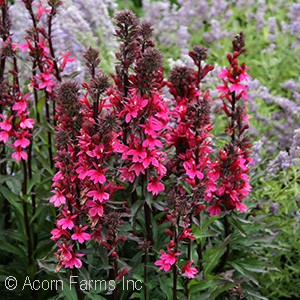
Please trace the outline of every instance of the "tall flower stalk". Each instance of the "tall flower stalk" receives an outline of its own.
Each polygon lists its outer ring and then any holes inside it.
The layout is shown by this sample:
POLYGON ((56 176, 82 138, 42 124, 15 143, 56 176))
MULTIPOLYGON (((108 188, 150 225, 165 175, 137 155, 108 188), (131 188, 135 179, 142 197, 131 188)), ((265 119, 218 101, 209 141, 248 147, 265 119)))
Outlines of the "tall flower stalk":
MULTIPOLYGON (((214 200, 210 201, 214 204, 208 208, 210 215, 215 215, 223 211, 229 212, 236 209, 242 212, 246 212, 248 207, 242 202, 247 196, 251 189, 249 178, 250 164, 255 163, 250 156, 251 146, 247 133, 249 126, 249 120, 250 116, 246 113, 248 105, 244 102, 249 100, 247 94, 247 82, 251 77, 246 73, 249 69, 244 63, 239 64, 238 59, 245 51, 245 38, 243 32, 237 35, 233 41, 233 53, 227 55, 230 67, 222 70, 219 76, 223 82, 223 86, 217 86, 217 89, 220 93, 220 97, 223 101, 223 109, 228 119, 227 133, 230 137, 230 142, 222 149, 220 149, 217 168, 220 175, 220 179, 218 188, 214 194, 214 200)), ((228 243, 226 251, 217 267, 216 272, 223 270, 229 256, 230 249, 228 243)), ((228 221, 228 217, 225 214, 224 223, 225 237, 228 237, 231 233, 230 225, 228 221)))

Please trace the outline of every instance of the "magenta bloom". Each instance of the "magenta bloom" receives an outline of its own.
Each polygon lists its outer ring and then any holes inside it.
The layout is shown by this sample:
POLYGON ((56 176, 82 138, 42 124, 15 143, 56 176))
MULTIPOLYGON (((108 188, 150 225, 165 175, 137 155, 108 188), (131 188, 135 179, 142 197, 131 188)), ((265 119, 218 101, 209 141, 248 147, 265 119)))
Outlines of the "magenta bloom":
POLYGON ((18 114, 22 114, 21 113, 26 111, 27 107, 27 100, 30 95, 31 94, 28 94, 24 95, 24 97, 20 96, 19 101, 14 104, 12 108, 12 110, 14 110, 18 112, 18 114))
POLYGON ((220 207, 216 204, 216 205, 211 206, 207 208, 207 212, 209 212, 210 216, 212 216, 217 215, 221 213, 221 211, 220 207))
POLYGON ((65 230, 59 229, 60 228, 55 228, 50 232, 52 235, 51 240, 57 240, 64 234, 65 230))
POLYGON ((182 269, 182 273, 186 275, 186 276, 191 279, 196 277, 195 276, 198 272, 198 270, 196 268, 192 267, 191 266, 193 262, 194 261, 191 261, 187 263, 182 269))
POLYGON ((45 70, 44 73, 41 73, 40 76, 35 76, 35 78, 40 80, 41 81, 38 85, 39 89, 46 89, 47 92, 51 93, 54 85, 56 84, 55 81, 52 80, 53 77, 51 73, 50 74, 51 70, 45 70))
POLYGON ((87 171, 87 173, 86 173, 95 184, 98 183, 102 184, 106 182, 106 178, 104 174, 103 173, 104 169, 103 171, 99 168, 98 170, 94 170, 94 169, 87 171))
POLYGON ((192 158, 191 160, 187 161, 184 162, 183 165, 189 178, 194 179, 196 177, 201 180, 202 179, 204 178, 203 172, 199 171, 200 164, 196 165, 194 160, 192 158))
POLYGON ((0 134, 0 142, 2 142, 7 143, 9 139, 10 136, 8 132, 4 131, 1 131, 0 134))
POLYGON ((182 254, 180 253, 176 253, 172 250, 168 249, 169 253, 161 253, 160 260, 156 261, 155 264, 155 265, 160 267, 159 270, 163 270, 166 272, 168 272, 171 268, 171 266, 175 264, 177 261, 178 259, 176 258, 182 254))
POLYGON ((133 96, 135 97, 130 98, 124 109, 120 114, 120 116, 126 115, 125 116, 125 122, 128 123, 134 118, 137 118, 138 114, 141 110, 147 106, 148 102, 148 100, 147 99, 143 99, 141 96, 137 95, 133 96))
POLYGON ((61 226, 62 229, 70 229, 70 230, 75 226, 73 220, 74 219, 78 216, 76 215, 72 215, 68 212, 62 211, 62 212, 65 217, 57 221, 57 225, 60 226, 61 226))
POLYGON ((22 160, 22 159, 26 160, 28 159, 28 155, 27 152, 23 151, 22 148, 18 147, 14 149, 17 151, 12 154, 12 158, 16 160, 18 162, 22 160))
POLYGON ((6 118, 2 115, 0 115, 4 121, 2 122, 0 122, 0 128, 1 130, 9 132, 12 128, 11 121, 13 117, 12 115, 10 118, 6 118))
POLYGON ((65 67, 68 62, 71 62, 75 61, 75 57, 68 57, 71 55, 71 51, 69 51, 65 54, 61 54, 63 55, 63 60, 60 68, 62 69, 60 70, 64 70, 65 67))
POLYGON ((56 207, 58 207, 63 204, 66 204, 66 199, 64 195, 63 195, 61 191, 57 190, 55 190, 51 191, 55 193, 55 195, 50 198, 50 202, 55 204, 53 205, 56 207))
POLYGON ((25 148, 30 145, 30 140, 26 139, 24 136, 20 136, 19 139, 18 139, 14 142, 14 146, 17 147, 25 148))
POLYGON ((71 236, 72 240, 78 240, 79 243, 83 243, 87 240, 91 240, 91 235, 83 231, 85 230, 89 227, 87 226, 85 226, 81 228, 76 226, 76 233, 71 236))
POLYGON ((185 238, 193 240, 196 239, 191 232, 192 230, 192 228, 187 228, 187 227, 184 223, 183 225, 184 229, 183 231, 178 238, 179 242, 181 240, 187 239, 185 238))
POLYGON ((37 4, 38 10, 36 17, 37 20, 40 20, 44 12, 45 13, 49 12, 52 10, 50 9, 45 9, 42 2, 40 2, 38 6, 37 4))
POLYGON ((79 268, 81 268, 82 264, 81 260, 77 257, 81 257, 85 255, 84 254, 78 253, 74 254, 73 252, 72 254, 72 258, 68 260, 64 263, 64 265, 66 268, 70 268, 73 269, 74 267, 79 268))
POLYGON ((95 202, 91 200, 89 200, 89 202, 88 200, 86 204, 89 208, 90 206, 89 213, 92 217, 93 217, 97 216, 102 217, 104 212, 103 205, 100 203, 95 202))
POLYGON ((164 187, 163 183, 159 182, 157 178, 153 178, 150 182, 147 187, 147 189, 150 193, 151 191, 153 195, 158 195, 160 191, 161 192, 164 191, 165 187, 164 187))
POLYGON ((104 202, 109 199, 109 194, 105 192, 104 193, 104 188, 100 188, 100 189, 89 191, 87 194, 88 197, 93 197, 93 200, 99 200, 101 203, 104 202))
POLYGON ((23 129, 27 129, 25 128, 31 129, 33 128, 33 124, 35 123, 34 119, 29 118, 25 117, 21 117, 20 127, 23 129))

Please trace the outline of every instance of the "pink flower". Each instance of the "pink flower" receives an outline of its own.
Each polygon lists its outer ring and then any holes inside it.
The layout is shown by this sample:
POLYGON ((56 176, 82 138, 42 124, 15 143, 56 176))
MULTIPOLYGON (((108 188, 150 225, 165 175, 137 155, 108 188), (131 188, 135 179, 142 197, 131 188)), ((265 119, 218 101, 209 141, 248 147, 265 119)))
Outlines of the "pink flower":
POLYGON ((241 202, 237 202, 235 205, 236 209, 240 211, 241 212, 247 212, 247 208, 245 204, 241 202))
POLYGON ((163 260, 159 260, 155 262, 155 265, 160 267, 159 270, 163 270, 163 271, 167 272, 171 269, 171 265, 167 263, 163 260))
POLYGON ((20 51, 24 51, 23 52, 27 50, 29 47, 29 43, 27 40, 26 43, 22 44, 19 44, 18 48, 22 50, 20 51))
POLYGON ((237 92, 235 93, 245 92, 247 89, 247 87, 242 84, 238 83, 235 83, 231 85, 230 88, 230 92, 237 92))
POLYGON ((134 171, 137 177, 141 173, 145 175, 145 169, 143 165, 144 164, 138 163, 134 163, 129 169, 129 171, 134 171))
POLYGON ((89 200, 89 202, 88 200, 86 204, 88 208, 89 207, 90 207, 89 212, 89 214, 93 217, 97 216, 101 217, 103 216, 104 208, 103 210, 103 206, 100 202, 100 204, 91 200, 89 200))
POLYGON ((18 162, 22 160, 22 159, 26 160, 28 159, 28 155, 27 152, 23 151, 22 148, 18 147, 14 149, 17 151, 12 154, 12 158, 16 160, 18 162))
POLYGON ((0 129, 4 131, 9 132, 12 128, 11 120, 13 119, 13 116, 9 117, 11 118, 6 118, 2 115, 0 115, 1 117, 4 121, 2 122, 0 122, 0 129))
POLYGON ((133 156, 132 159, 133 162, 141 162, 141 160, 147 157, 147 152, 146 154, 145 149, 131 149, 125 153, 129 156, 131 155, 133 156))
MULTIPOLYGON (((47 47, 47 43, 40 35, 39 42, 37 44, 39 47, 40 56, 43 56, 48 55, 49 53, 49 49, 47 47)), ((48 58, 43 57, 43 61, 47 61, 51 66, 52 62, 49 58, 48 58)), ((48 71, 51 72, 53 66, 52 65, 48 71)))
POLYGON ((33 124, 35 123, 34 119, 23 117, 21 117, 20 126, 23 129, 27 129, 25 128, 31 129, 33 128, 33 124))
POLYGON ((148 138, 144 140, 142 146, 145 148, 149 147, 150 151, 151 150, 155 149, 155 147, 163 147, 163 145, 161 141, 157 139, 152 137, 153 136, 149 136, 148 138))
POLYGON ((25 148, 30 145, 30 140, 26 139, 22 134, 14 143, 14 146, 17 147, 25 148))
POLYGON ((157 178, 152 178, 152 179, 149 184, 148 183, 147 189, 150 193, 151 191, 153 195, 158 195, 160 191, 161 192, 164 191, 165 187, 164 186, 161 182, 159 182, 157 178))
POLYGON ((217 91, 221 92, 222 93, 228 93, 229 91, 229 89, 226 83, 225 85, 221 86, 216 86, 217 91))
POLYGON ((13 105, 12 110, 18 111, 18 115, 19 114, 26 111, 27 107, 27 100, 30 95, 31 94, 27 94, 23 97, 20 96, 19 100, 13 105))
POLYGON ((60 68, 62 69, 60 70, 64 70, 65 67, 68 62, 72 62, 75 61, 75 57, 70 57, 69 59, 70 54, 71 56, 71 51, 70 51, 65 54, 62 53, 63 57, 63 60, 60 68))
POLYGON ((221 211, 220 207, 216 204, 207 208, 207 211, 210 215, 211 216, 217 215, 221 213, 221 211))
POLYGON ((196 239, 191 232, 192 230, 192 228, 188 228, 188 230, 185 224, 183 224, 184 229, 183 231, 178 238, 179 241, 187 238, 192 240, 196 239))
POLYGON ((65 231, 61 229, 57 228, 56 228, 52 230, 51 231, 52 237, 49 239, 53 240, 57 240, 62 236, 65 231))
POLYGON ((61 191, 57 190, 55 190, 51 191, 55 193, 55 195, 50 198, 50 202, 55 204, 54 205, 55 207, 59 207, 62 204, 66 204, 66 199, 64 195, 63 195, 61 191))
POLYGON ((71 236, 72 240, 79 240, 77 241, 81 244, 88 240, 91 240, 91 235, 83 231, 85 230, 89 227, 87 226, 85 226, 81 228, 76 226, 76 233, 71 236))
POLYGON ((101 203, 104 202, 109 199, 109 194, 105 192, 104 193, 104 189, 103 187, 101 188, 97 188, 97 190, 93 190, 88 192, 87 195, 89 197, 93 197, 93 200, 99 200, 101 203))
POLYGON ((76 170, 77 175, 78 173, 78 178, 82 180, 86 178, 88 176, 89 166, 87 165, 83 165, 81 164, 76 170))
POLYGON ((100 167, 99 169, 95 170, 94 169, 87 171, 86 175, 90 177, 90 178, 94 183, 94 184, 98 183, 102 184, 106 182, 106 178, 104 174, 101 172, 103 172, 100 167))
POLYGON ((124 110, 120 113, 120 117, 121 116, 125 115, 125 122, 128 123, 130 122, 132 118, 136 118, 138 115, 139 111, 140 111, 145 107, 147 106, 148 102, 148 100, 147 99, 143 99, 141 96, 137 95, 133 96, 135 97, 130 98, 128 103, 126 104, 124 110))
POLYGON ((176 253, 172 250, 168 249, 169 254, 163 253, 161 253, 160 260, 159 260, 155 262, 155 265, 160 267, 159 270, 163 270, 166 272, 168 272, 171 268, 171 266, 175 264, 177 261, 177 256, 179 256, 182 254, 180 253, 176 253))
POLYGON ((10 136, 8 132, 4 131, 1 131, 0 134, 0 142, 3 141, 1 142, 7 143, 9 139, 10 136))
POLYGON ((57 221, 57 225, 60 226, 61 226, 62 229, 70 229, 70 230, 75 226, 73 220, 74 219, 78 216, 76 215, 71 215, 70 212, 67 212, 63 210, 62 212, 65 217, 57 221))
POLYGON ((101 145, 97 145, 92 151, 87 151, 86 154, 91 157, 97 157, 95 158, 100 159, 103 155, 104 150, 104 146, 103 144, 99 144, 101 145))
POLYGON ((58 243, 57 244, 59 248, 57 252, 55 253, 56 255, 62 263, 64 263, 69 260, 72 259, 72 252, 71 252, 74 245, 70 245, 69 247, 66 243, 62 244, 58 243))
POLYGON ((161 122, 155 118, 151 116, 149 119, 149 122, 146 124, 144 124, 138 125, 143 128, 145 133, 153 138, 156 138, 158 132, 163 129, 163 125, 162 122, 161 122))
POLYGON ((38 88, 41 89, 46 89, 47 92, 51 93, 52 91, 53 86, 56 84, 55 81, 52 80, 53 76, 51 75, 53 74, 47 73, 52 70, 45 70, 44 73, 40 73, 40 76, 35 76, 35 78, 40 80, 41 81, 38 85, 38 88))
POLYGON ((201 180, 201 179, 205 178, 204 177, 203 173, 198 170, 199 166, 200 168, 200 164, 196 165, 194 160, 192 159, 188 160, 190 161, 185 161, 183 164, 184 167, 189 178, 194 179, 196 177, 201 180))
POLYGON ((120 177, 123 182, 128 180, 129 182, 133 183, 135 179, 135 173, 132 171, 128 171, 130 170, 126 167, 121 167, 123 168, 119 168, 119 172, 121 173, 120 177))
POLYGON ((71 259, 67 260, 64 264, 64 265, 66 268, 70 268, 73 269, 74 267, 79 268, 83 267, 82 266, 82 263, 80 259, 77 257, 81 257, 85 255, 84 254, 78 253, 74 254, 73 252, 72 255, 71 259))
POLYGON ((39 19, 42 17, 43 13, 47 13, 51 11, 51 9, 45 9, 42 2, 41 1, 37 7, 38 7, 38 12, 36 18, 37 20, 41 20, 39 19))
POLYGON ((230 78, 232 77, 228 69, 222 69, 219 75, 219 78, 223 79, 227 77, 230 78))
POLYGON ((196 268, 192 267, 191 266, 193 262, 194 261, 191 261, 187 263, 182 269, 182 273, 186 275, 189 279, 195 278, 195 276, 198 272, 198 270, 196 268))

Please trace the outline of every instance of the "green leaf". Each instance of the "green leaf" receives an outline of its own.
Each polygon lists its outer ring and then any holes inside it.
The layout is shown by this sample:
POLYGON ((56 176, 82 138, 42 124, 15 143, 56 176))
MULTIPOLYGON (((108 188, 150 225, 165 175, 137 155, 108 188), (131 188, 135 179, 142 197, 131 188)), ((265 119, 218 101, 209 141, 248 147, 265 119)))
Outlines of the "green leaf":
POLYGON ((206 275, 210 274, 212 270, 216 267, 219 262, 220 259, 225 252, 228 243, 231 242, 230 236, 228 236, 223 242, 214 246, 207 250, 203 257, 203 263, 204 271, 206 275))
POLYGON ((15 194, 10 191, 7 187, 3 186, 2 186, 0 191, 1 193, 8 201, 18 212, 22 217, 23 213, 23 210, 20 197, 19 197, 15 194))
POLYGON ((255 297, 255 299, 268 300, 269 300, 269 299, 263 296, 256 292, 247 290, 245 291, 244 289, 245 294, 255 297))
POLYGON ((208 228, 208 226, 217 220, 223 217, 224 215, 224 213, 221 213, 221 214, 210 217, 206 217, 208 218, 203 221, 203 223, 201 220, 201 230, 208 228))
POLYGON ((136 218, 139 211, 143 205, 144 203, 144 201, 136 201, 131 208, 130 218, 130 222, 131 224, 135 223, 136 218))
POLYGON ((172 283, 170 278, 162 278, 160 277, 159 279, 160 287, 163 292, 167 297, 168 300, 173 300, 173 294, 172 287, 172 283))
POLYGON ((69 283, 65 281, 63 281, 63 286, 64 288, 62 289, 61 296, 62 294, 64 298, 62 299, 67 300, 78 300, 75 287, 71 285, 71 290, 70 287, 70 283, 69 283))
POLYGON ((242 237, 246 237, 247 235, 245 231, 240 223, 240 221, 238 221, 235 217, 231 216, 229 216, 229 220, 228 220, 231 225, 237 230, 242 237))
POLYGON ((199 293, 200 291, 204 291, 210 288, 213 288, 217 286, 217 282, 214 280, 204 280, 198 281, 194 279, 188 284, 189 292, 191 295, 199 293))
POLYGON ((258 286, 259 286, 259 284, 257 280, 252 276, 254 275, 250 273, 252 272, 247 271, 243 266, 239 264, 234 262, 230 262, 230 265, 239 273, 245 278, 251 281, 258 286))
POLYGON ((23 250, 5 241, 1 241, 0 246, 0 250, 10 253, 14 253, 16 255, 20 258, 22 259, 26 258, 26 255, 23 250))
POLYGON ((192 226, 193 230, 193 235, 194 235, 196 239, 198 239, 206 237, 218 236, 219 234, 219 233, 211 229, 207 229, 201 230, 195 225, 192 226))
POLYGON ((34 185, 40 180, 41 176, 41 175, 44 171, 45 170, 43 167, 42 169, 34 174, 31 180, 29 180, 27 187, 27 195, 30 195, 30 193, 34 185))

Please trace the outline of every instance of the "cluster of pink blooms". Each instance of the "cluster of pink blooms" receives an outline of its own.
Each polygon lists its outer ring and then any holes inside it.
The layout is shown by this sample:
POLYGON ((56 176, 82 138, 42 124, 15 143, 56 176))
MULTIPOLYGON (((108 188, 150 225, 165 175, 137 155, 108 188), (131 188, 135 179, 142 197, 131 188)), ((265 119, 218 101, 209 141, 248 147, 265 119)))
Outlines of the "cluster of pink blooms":
POLYGON ((211 161, 210 155, 212 151, 211 145, 211 134, 212 126, 210 122, 210 105, 212 100, 208 91, 200 92, 200 86, 201 80, 214 68, 208 64, 204 67, 200 64, 205 60, 207 48, 197 46, 189 53, 198 68, 197 70, 186 67, 175 67, 171 72, 168 85, 173 96, 174 109, 172 113, 174 125, 169 132, 167 144, 174 147, 176 151, 175 161, 171 161, 174 172, 194 189, 198 187, 204 188, 203 194, 206 196, 201 199, 195 199, 202 201, 202 203, 196 202, 192 205, 197 206, 202 204, 203 200, 210 200, 213 192, 216 190, 216 180, 220 177, 215 168, 215 163, 211 161))
MULTIPOLYGON (((16 65, 14 65, 15 70, 11 70, 11 72, 15 77, 13 85, 1 94, 0 105, 2 109, 2 113, 0 115, 0 142, 7 144, 13 149, 12 158, 19 162, 19 161, 28 159, 28 154, 26 149, 29 147, 32 137, 31 133, 34 123, 34 119, 29 118, 29 114, 28 99, 30 94, 23 95, 20 90, 19 83, 16 79, 18 76, 18 70, 16 65), (13 142, 11 145, 10 141, 13 142)), ((9 37, 2 45, 4 51, 8 52, 10 57, 15 57, 18 45, 13 43, 11 37, 9 37)))
MULTIPOLYGON (((181 233, 176 237, 175 236, 175 233, 168 229, 166 231, 172 238, 169 243, 167 249, 167 253, 161 251, 160 259, 155 262, 155 265, 159 267, 159 270, 162 270, 166 272, 170 271, 172 267, 176 267, 178 261, 178 257, 182 255, 182 253, 178 252, 178 246, 180 242, 185 241, 191 240, 195 240, 195 237, 191 234, 192 228, 188 228, 183 222, 183 229, 181 233), (173 238, 175 237, 177 242, 177 244, 173 238)), ((181 274, 186 275, 189 279, 194 278, 198 271, 195 267, 191 267, 194 261, 195 260, 189 260, 181 269, 181 274)))
MULTIPOLYGON (((130 11, 118 13, 116 20, 118 29, 116 33, 121 42, 120 51, 116 56, 118 60, 113 86, 109 86, 108 79, 97 67, 100 62, 97 51, 91 48, 84 54, 91 76, 90 81, 83 84, 85 95, 80 98, 78 85, 73 81, 63 82, 57 90, 57 115, 56 138, 57 152, 55 168, 59 169, 53 179, 54 194, 50 200, 60 212, 51 238, 57 242, 59 265, 67 268, 82 267, 80 245, 92 240, 106 248, 116 276, 123 276, 128 270, 120 270, 117 264, 119 245, 127 240, 118 233, 119 227, 130 214, 130 202, 127 198, 119 201, 115 194, 130 197, 131 203, 139 200, 135 187, 140 186, 142 197, 154 196, 154 202, 160 199, 159 195, 166 194, 166 200, 162 203, 164 214, 157 222, 167 222, 171 226, 165 231, 168 236, 167 251, 161 253, 155 265, 165 272, 172 271, 193 279, 199 271, 193 265, 194 261, 190 252, 185 259, 185 264, 179 268, 178 258, 195 238, 192 233, 192 222, 199 217, 199 212, 206 209, 212 215, 235 209, 244 212, 246 208, 242 201, 250 191, 248 172, 250 162, 250 144, 245 133, 249 125, 245 106, 242 99, 247 100, 247 66, 238 64, 237 57, 244 52, 242 34, 234 43, 234 54, 228 56, 230 67, 219 74, 224 84, 218 88, 224 103, 223 108, 229 120, 228 132, 232 141, 215 154, 212 145, 210 114, 211 97, 208 91, 201 91, 201 82, 213 68, 208 64, 204 65, 207 49, 197 45, 190 54, 197 68, 176 67, 172 70, 168 82, 164 82, 161 56, 154 48, 154 44, 151 40, 152 28, 148 23, 139 24, 136 18, 130 11), (168 86, 173 99, 165 100, 162 91, 164 86, 168 86)), ((52 73, 54 66, 45 58, 43 71, 35 79, 35 84, 52 94, 52 73)), ((148 230, 145 244, 154 243, 148 230)), ((149 206, 151 214, 151 203, 145 203, 144 212, 149 206)), ((65 57, 63 65, 69 61, 69 52, 65 57)), ((43 56, 48 55, 42 46, 43 56)))
MULTIPOLYGON (((61 77, 60 73, 64 70, 68 62, 72 62, 76 59, 70 56, 72 52, 62 53, 60 58, 56 57, 52 45, 51 46, 52 41, 51 30, 53 17, 57 14, 57 9, 61 3, 61 1, 52 0, 48 1, 49 8, 45 8, 43 2, 41 1, 37 4, 29 0, 22 0, 33 22, 33 28, 27 31, 26 42, 17 46, 23 51, 28 51, 30 57, 31 57, 34 67, 33 76, 30 85, 31 89, 35 88, 39 90, 44 90, 46 93, 46 101, 54 98, 53 89, 57 81, 61 81, 61 77), (47 21, 47 29, 41 20, 44 17, 47 21), (59 61, 61 65, 57 65, 59 61)), ((53 115, 56 114, 54 110, 53 115)))
MULTIPOLYGON (((171 268, 171 267, 177 263, 178 259, 177 257, 181 255, 181 253, 176 253, 171 249, 169 248, 167 249, 168 253, 164 253, 162 252, 160 256, 160 260, 155 261, 155 265, 160 267, 159 270, 164 270, 162 271, 168 272, 171 268)), ((195 278, 195 276, 198 272, 198 271, 195 267, 191 267, 194 261, 193 260, 188 262, 183 266, 180 273, 185 275, 190 279, 195 278)))
MULTIPOLYGON (((30 94, 23 95, 15 86, 12 93, 3 94, 0 103, 4 110, 0 116, 0 142, 7 144, 14 149, 12 156, 16 161, 27 160, 28 156, 26 149, 30 145, 32 136, 31 133, 35 120, 29 117, 28 101, 30 94), (12 138, 14 144, 9 144, 9 138, 12 138)), ((39 75, 35 75, 31 83, 31 88, 35 88, 46 91, 51 94, 56 81, 54 79, 53 74, 58 76, 54 70, 54 58, 51 57, 48 43, 45 37, 45 29, 41 27, 37 27, 37 32, 26 38, 26 44, 13 44, 10 35, 2 46, 11 52, 10 56, 15 56, 18 48, 24 51, 28 50, 34 61, 38 57, 40 62, 39 66, 41 71, 39 75)), ((36 15, 32 15, 35 21, 39 21, 44 13, 49 13, 52 9, 45 9, 41 1, 37 8, 36 15)), ((70 53, 69 52, 63 56, 60 69, 63 70, 67 62, 73 61, 75 59, 69 57, 70 53)), ((23 0, 27 9, 32 12, 32 1, 23 0)))
MULTIPOLYGON (((200 92, 200 86, 201 80, 214 68, 208 64, 204 66, 202 62, 206 59, 206 48, 198 46, 189 54, 193 59, 197 69, 186 67, 175 67, 171 72, 168 84, 170 92, 174 98, 172 102, 173 109, 171 112, 171 125, 168 131, 167 138, 167 144, 175 150, 175 155, 169 160, 168 165, 172 173, 176 176, 170 196, 173 199, 170 203, 167 209, 167 221, 170 222, 171 228, 166 231, 170 236, 171 240, 168 247, 168 254, 163 253, 155 264, 160 267, 160 270, 169 271, 172 265, 177 264, 177 256, 181 254, 176 252, 182 242, 186 243, 196 238, 191 234, 190 220, 192 215, 197 216, 201 210, 205 208, 204 201, 209 199, 209 197, 216 188, 216 182, 218 175, 215 171, 213 162, 211 162, 210 155, 212 151, 210 144, 210 132, 212 128, 210 121, 210 107, 211 99, 208 91, 200 92), (190 185, 194 192, 188 195, 183 186, 186 184, 190 185), (187 200, 188 196, 193 201, 187 200), (171 250, 171 244, 175 250, 171 250)), ((190 278, 194 278, 198 272, 196 268, 191 267, 193 260, 189 260, 180 272, 190 278)))
POLYGON ((82 86, 87 90, 84 96, 79 97, 79 87, 75 81, 65 81, 57 89, 58 106, 56 110, 58 122, 56 129, 56 138, 57 154, 55 167, 59 170, 53 178, 54 195, 49 200, 61 210, 56 223, 56 228, 51 231, 53 240, 57 241, 58 250, 56 254, 59 260, 58 271, 61 266, 68 268, 80 268, 82 264, 80 260, 83 254, 78 252, 75 242, 83 244, 92 239, 111 251, 109 255, 116 260, 118 256, 116 250, 118 242, 124 238, 116 236, 117 224, 120 220, 118 213, 109 213, 110 209, 107 203, 116 191, 124 188, 116 183, 115 176, 116 172, 109 170, 111 160, 115 154, 114 145, 117 141, 117 136, 112 127, 115 121, 115 116, 111 116, 109 98, 105 92, 109 86, 108 79, 101 71, 95 74, 98 57, 98 52, 90 47, 85 54, 87 61, 92 64, 92 78, 89 83, 84 82, 82 86), (102 234, 104 226, 107 234, 102 234), (107 217, 111 226, 107 225, 107 217))
POLYGON ((10 116, 6 116, 0 113, 0 118, 3 120, 0 123, 0 142, 8 143, 10 137, 14 140, 13 144, 8 145, 14 149, 12 156, 16 161, 27 160, 28 156, 26 149, 31 143, 31 131, 33 128, 34 123, 34 119, 28 117, 29 113, 28 108, 28 100, 29 94, 23 96, 21 93, 14 99, 14 103, 11 108, 11 112, 10 116))
POLYGON ((219 76, 223 80, 223 85, 215 87, 220 93, 220 97, 223 101, 223 109, 229 120, 229 122, 227 130, 231 140, 224 148, 219 151, 219 157, 217 161, 217 167, 220 177, 218 187, 214 193, 213 205, 208 208, 209 215, 215 215, 225 210, 231 210, 236 209, 242 212, 247 210, 246 205, 241 201, 247 197, 251 189, 248 173, 250 169, 249 165, 254 163, 250 155, 251 145, 248 138, 245 133, 249 126, 249 116, 246 112, 248 106, 243 102, 248 100, 247 91, 248 88, 247 83, 250 77, 247 73, 249 69, 244 63, 239 66, 238 57, 245 51, 244 46, 244 36, 242 32, 236 38, 233 43, 233 54, 228 54, 227 57, 230 65, 228 69, 222 70, 219 76))
POLYGON ((78 241, 79 245, 91 239, 91 235, 85 232, 88 226, 82 226, 82 217, 81 205, 79 201, 80 194, 78 188, 80 181, 73 165, 76 163, 78 154, 76 137, 80 133, 76 128, 79 121, 78 111, 82 108, 78 98, 78 93, 79 89, 75 82, 64 82, 58 89, 58 99, 57 114, 60 121, 56 128, 57 133, 56 136, 57 156, 55 158, 55 166, 58 170, 53 179, 53 191, 54 195, 50 198, 50 202, 56 207, 61 209, 56 224, 56 228, 51 231, 52 236, 52 240, 56 241, 60 239, 62 241, 57 243, 59 250, 55 253, 59 260, 58 270, 63 266, 67 268, 81 267, 82 264, 79 258, 84 255, 76 252, 74 241, 78 241))
POLYGON ((126 144, 123 144, 122 137, 114 145, 114 150, 122 155, 121 159, 125 162, 124 167, 119 168, 122 181, 128 181, 132 183, 141 174, 145 175, 149 173, 149 182, 146 189, 154 195, 157 195, 165 189, 164 185, 160 180, 166 173, 166 168, 163 163, 166 158, 166 154, 162 150, 163 145, 161 139, 162 133, 169 121, 168 109, 165 101, 163 100, 162 95, 156 94, 150 96, 144 95, 144 97, 139 95, 133 90, 133 96, 125 103, 124 108, 119 115, 120 117, 126 114, 124 122, 129 123, 130 128, 134 129, 128 137, 126 144), (137 109, 130 112, 131 107, 135 107, 137 109))

